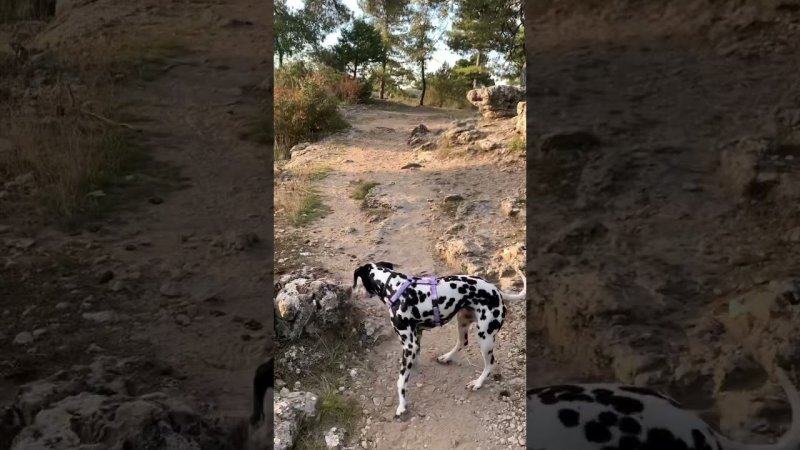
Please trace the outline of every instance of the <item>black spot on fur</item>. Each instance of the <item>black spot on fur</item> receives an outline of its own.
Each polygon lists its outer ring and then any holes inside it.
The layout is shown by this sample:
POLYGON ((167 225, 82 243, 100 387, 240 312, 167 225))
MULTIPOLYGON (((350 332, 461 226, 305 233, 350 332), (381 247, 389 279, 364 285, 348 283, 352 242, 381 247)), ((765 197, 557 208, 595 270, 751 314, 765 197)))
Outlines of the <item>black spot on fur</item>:
POLYGON ((564 409, 558 410, 558 417, 561 422, 565 427, 570 428, 578 426, 580 418, 580 414, 576 410, 570 409, 564 409))
POLYGON ((639 435, 642 430, 640 423, 635 419, 628 416, 620 418, 618 427, 622 433, 632 435, 639 435))
POLYGON ((604 443, 610 441, 612 437, 611 431, 607 427, 596 421, 588 421, 584 427, 585 436, 589 442, 604 443))

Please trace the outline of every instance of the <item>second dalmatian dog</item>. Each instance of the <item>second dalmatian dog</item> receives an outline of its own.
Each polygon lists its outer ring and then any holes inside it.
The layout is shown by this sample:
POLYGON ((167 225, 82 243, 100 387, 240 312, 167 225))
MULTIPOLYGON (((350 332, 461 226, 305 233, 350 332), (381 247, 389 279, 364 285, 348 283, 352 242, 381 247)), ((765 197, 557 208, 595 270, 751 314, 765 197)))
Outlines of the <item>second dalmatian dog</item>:
POLYGON ((478 378, 468 383, 467 387, 473 390, 479 389, 493 369, 495 363, 494 348, 496 335, 502 326, 506 315, 504 300, 523 300, 526 296, 526 281, 523 273, 517 269, 523 280, 523 289, 518 295, 502 292, 492 284, 479 277, 460 275, 447 276, 439 278, 423 278, 411 277, 394 270, 394 265, 386 262, 364 264, 354 271, 354 290, 360 279, 369 296, 377 296, 387 305, 394 330, 399 337, 403 348, 400 371, 397 383, 399 402, 395 416, 401 416, 406 410, 406 388, 411 370, 420 351, 421 331, 443 325, 457 316, 458 330, 456 345, 451 351, 439 357, 438 361, 445 364, 468 343, 468 328, 472 322, 476 322, 479 345, 484 361, 484 369, 478 378))
POLYGON ((656 391, 641 387, 604 383, 582 384, 567 384, 541 387, 527 391, 527 450, 603 450, 618 449, 643 450, 652 449, 675 450, 800 450, 800 395, 785 373, 777 367, 774 374, 786 393, 792 410, 792 420, 790 428, 776 444, 745 444, 734 442, 717 432, 692 412, 682 408, 676 401, 656 391))

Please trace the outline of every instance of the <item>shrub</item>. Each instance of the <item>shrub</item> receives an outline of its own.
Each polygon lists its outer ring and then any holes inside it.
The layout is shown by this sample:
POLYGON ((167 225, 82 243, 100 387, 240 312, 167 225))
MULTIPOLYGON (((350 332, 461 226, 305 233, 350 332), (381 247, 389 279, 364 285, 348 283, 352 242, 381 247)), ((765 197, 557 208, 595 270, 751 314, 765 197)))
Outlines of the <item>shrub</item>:
POLYGON ((369 101, 372 95, 373 89, 373 84, 371 80, 367 80, 360 83, 359 87, 358 98, 358 103, 365 103, 369 101))
POLYGON ((315 74, 296 81, 298 85, 297 89, 282 87, 276 87, 274 91, 275 104, 274 109, 274 124, 276 159, 285 159, 288 149, 301 142, 318 139, 325 134, 341 130, 347 126, 338 109, 339 100, 331 94, 328 87, 323 84, 323 78, 315 74))

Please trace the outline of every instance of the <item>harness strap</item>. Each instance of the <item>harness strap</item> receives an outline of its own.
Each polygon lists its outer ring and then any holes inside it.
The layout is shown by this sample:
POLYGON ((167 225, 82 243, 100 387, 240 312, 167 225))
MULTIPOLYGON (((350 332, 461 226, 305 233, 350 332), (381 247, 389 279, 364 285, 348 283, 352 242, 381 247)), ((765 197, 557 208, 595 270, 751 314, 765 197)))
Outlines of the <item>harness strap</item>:
POLYGON ((441 316, 438 304, 438 300, 437 285, 438 281, 436 277, 421 278, 417 277, 412 277, 403 282, 403 283, 393 295, 390 300, 389 304, 390 308, 399 300, 403 292, 414 282, 418 284, 425 284, 431 286, 431 296, 433 308, 434 320, 436 326, 441 326, 441 316))

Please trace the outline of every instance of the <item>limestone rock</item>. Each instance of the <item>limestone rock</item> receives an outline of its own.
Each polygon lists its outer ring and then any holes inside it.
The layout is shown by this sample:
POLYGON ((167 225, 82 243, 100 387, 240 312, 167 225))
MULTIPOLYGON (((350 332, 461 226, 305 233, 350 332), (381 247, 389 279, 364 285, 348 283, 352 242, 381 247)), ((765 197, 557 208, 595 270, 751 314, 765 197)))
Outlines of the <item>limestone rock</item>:
POLYGON ((341 286, 331 279, 322 277, 317 278, 312 270, 303 270, 282 276, 279 282, 280 289, 275 299, 275 309, 279 323, 278 332, 281 336, 293 339, 299 337, 305 332, 317 332, 327 328, 344 325, 351 316, 348 312, 351 306, 350 299, 352 288, 341 286))
POLYGON ((517 112, 517 106, 519 102, 524 101, 525 97, 525 90, 518 87, 507 85, 497 85, 484 88, 470 90, 467 94, 468 101, 477 107, 482 116, 487 119, 495 119, 515 116, 517 112))
POLYGON ((318 415, 319 399, 315 394, 308 392, 282 392, 275 395, 274 408, 274 421, 275 425, 274 432, 274 450, 287 450, 293 448, 295 438, 299 429, 306 420, 312 420, 316 419, 318 415))

